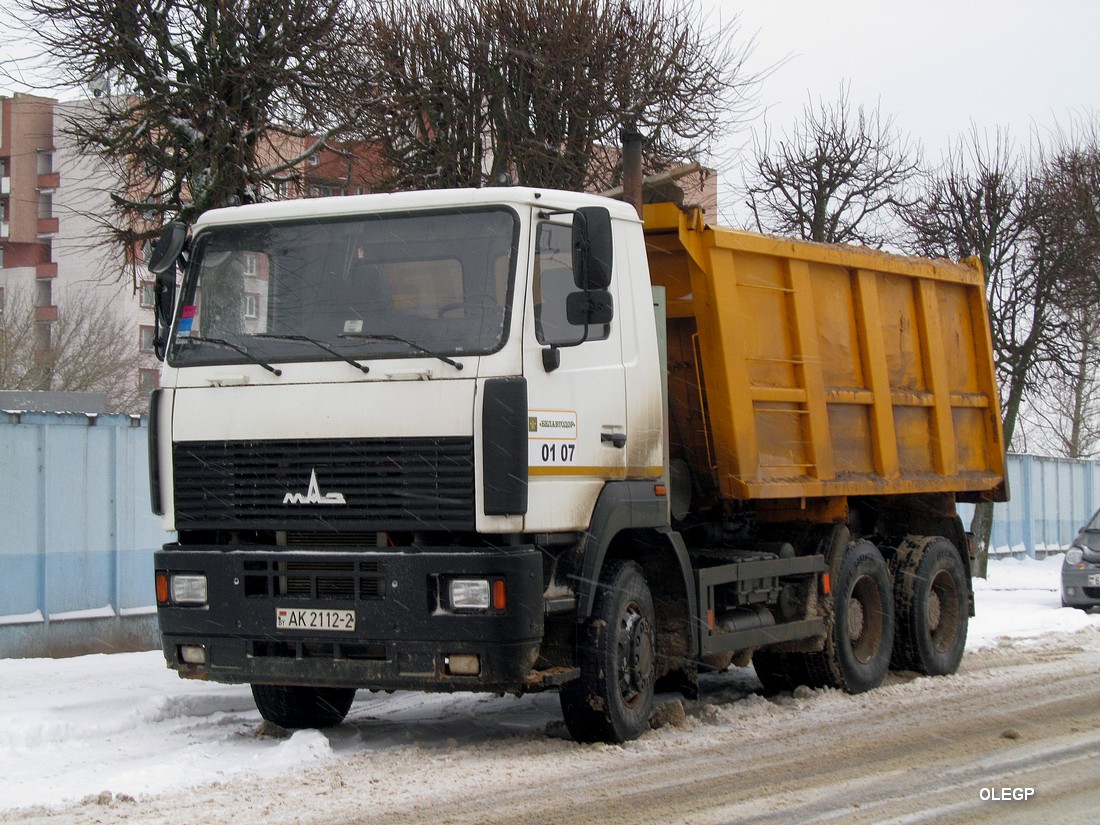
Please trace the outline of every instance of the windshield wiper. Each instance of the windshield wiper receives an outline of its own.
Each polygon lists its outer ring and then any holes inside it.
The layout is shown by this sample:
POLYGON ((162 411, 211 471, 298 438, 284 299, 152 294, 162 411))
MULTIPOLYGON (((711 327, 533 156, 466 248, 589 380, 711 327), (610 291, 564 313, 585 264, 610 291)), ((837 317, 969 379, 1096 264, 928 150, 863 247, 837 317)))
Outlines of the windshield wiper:
POLYGON ((426 348, 412 340, 391 334, 349 333, 339 334, 339 338, 350 338, 363 340, 386 341, 395 341, 403 343, 422 353, 435 358, 460 370, 464 369, 462 364, 444 355, 426 348))
POLYGON ((361 364, 344 354, 339 352, 324 342, 299 334, 281 334, 259 333, 252 336, 258 338, 263 338, 281 340, 307 342, 331 354, 358 369, 365 374, 369 372, 369 367, 361 364))
POLYGON ((245 347, 235 344, 223 339, 194 335, 176 336, 177 343, 188 341, 199 343, 209 343, 230 348, 245 356, 249 361, 262 367, 277 376, 282 376, 282 371, 270 365, 270 364, 249 352, 245 347))

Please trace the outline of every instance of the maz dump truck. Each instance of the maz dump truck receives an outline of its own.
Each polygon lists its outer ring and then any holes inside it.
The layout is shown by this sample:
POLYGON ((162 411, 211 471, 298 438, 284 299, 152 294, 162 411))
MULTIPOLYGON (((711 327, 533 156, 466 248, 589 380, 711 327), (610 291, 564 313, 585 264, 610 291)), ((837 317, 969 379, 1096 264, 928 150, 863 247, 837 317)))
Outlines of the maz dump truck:
POLYGON ((949 675, 960 663, 973 604, 970 541, 955 508, 958 501, 1003 500, 1004 454, 981 267, 792 241, 709 226, 701 211, 664 203, 643 208, 585 194, 513 187, 327 198, 242 206, 206 212, 191 228, 171 224, 153 252, 165 365, 149 411, 152 506, 177 538, 154 555, 158 614, 167 664, 183 677, 251 685, 261 716, 287 728, 340 724, 359 689, 514 693, 558 689, 567 729, 579 741, 628 741, 647 729, 655 691, 695 692, 700 671, 750 663, 770 691, 805 685, 861 692, 878 686, 890 668, 949 675))

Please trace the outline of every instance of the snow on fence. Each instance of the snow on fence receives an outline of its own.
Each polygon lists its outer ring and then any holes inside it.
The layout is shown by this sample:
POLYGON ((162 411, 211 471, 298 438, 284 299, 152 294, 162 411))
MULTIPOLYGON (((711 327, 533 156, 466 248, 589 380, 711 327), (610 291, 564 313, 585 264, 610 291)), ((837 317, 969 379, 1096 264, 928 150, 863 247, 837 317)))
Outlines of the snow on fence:
MULTIPOLYGON (((140 416, 0 411, 0 497, 3 519, 0 529, 0 657, 51 656, 159 647, 155 619, 152 550, 171 538, 150 511, 147 474, 147 421, 140 416)), ((1011 502, 996 505, 992 544, 994 555, 1041 556, 1063 549, 1100 504, 1100 462, 1009 455, 1008 462, 1011 502)), ((973 507, 962 506, 963 522, 968 525, 973 507)))
POLYGON ((143 417, 105 414, 0 411, 0 496, 3 518, 0 528, 0 657, 46 656, 156 648, 159 644, 155 620, 152 550, 170 538, 150 509, 148 486, 147 422, 143 417))

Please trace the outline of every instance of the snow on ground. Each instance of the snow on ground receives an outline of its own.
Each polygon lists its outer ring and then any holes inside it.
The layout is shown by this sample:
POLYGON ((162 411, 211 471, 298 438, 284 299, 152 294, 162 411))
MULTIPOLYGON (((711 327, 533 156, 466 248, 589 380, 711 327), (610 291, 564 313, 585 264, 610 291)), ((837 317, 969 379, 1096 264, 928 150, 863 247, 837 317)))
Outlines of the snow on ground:
MULTIPOLYGON (((360 694, 344 726, 326 731, 300 731, 285 739, 262 735, 249 688, 181 680, 165 668, 160 651, 59 659, 0 660, 0 774, 5 780, 0 810, 73 802, 105 792, 135 797, 228 780, 248 774, 272 776, 353 752, 470 746, 513 732, 536 743, 546 741, 544 731, 555 728, 560 717, 556 694, 498 698, 484 695, 360 694)), ((1060 607, 1058 592, 1061 555, 1040 561, 1009 559, 991 561, 988 580, 975 580, 977 615, 970 623, 968 650, 988 648, 1007 635, 1022 644, 1100 624, 1100 615, 1060 607)), ((736 680, 747 694, 755 682, 749 670, 736 680)))
POLYGON ((998 638, 1007 637, 1040 639, 1052 633, 1073 632, 1089 625, 1100 625, 1100 615, 1088 614, 1078 609, 1062 608, 1059 593, 1063 554, 1057 553, 1042 560, 1007 558, 990 561, 987 579, 974 579, 976 615, 970 619, 967 650, 976 650, 992 646, 998 638))

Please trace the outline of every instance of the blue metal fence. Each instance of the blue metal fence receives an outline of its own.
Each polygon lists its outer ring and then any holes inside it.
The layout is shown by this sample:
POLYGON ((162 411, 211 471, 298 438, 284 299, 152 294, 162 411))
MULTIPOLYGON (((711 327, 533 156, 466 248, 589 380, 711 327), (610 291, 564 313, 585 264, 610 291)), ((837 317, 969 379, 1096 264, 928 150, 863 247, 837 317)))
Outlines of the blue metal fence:
MULTIPOLYGON (((992 555, 1041 556, 1064 549, 1073 539, 1079 530, 1100 506, 1100 462, 1009 454, 1007 463, 1010 501, 996 505, 990 546, 992 555)), ((964 524, 968 527, 973 511, 973 506, 959 505, 964 524)))
POLYGON ((156 647, 152 560, 152 550, 169 538, 149 507, 146 420, 134 416, 36 412, 0 412, 0 509, 0 656, 48 655, 156 647))

